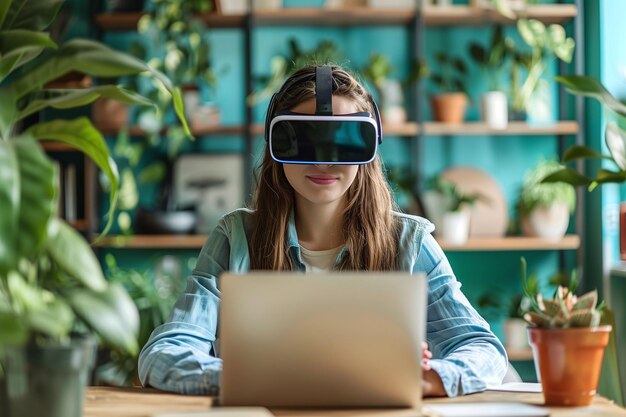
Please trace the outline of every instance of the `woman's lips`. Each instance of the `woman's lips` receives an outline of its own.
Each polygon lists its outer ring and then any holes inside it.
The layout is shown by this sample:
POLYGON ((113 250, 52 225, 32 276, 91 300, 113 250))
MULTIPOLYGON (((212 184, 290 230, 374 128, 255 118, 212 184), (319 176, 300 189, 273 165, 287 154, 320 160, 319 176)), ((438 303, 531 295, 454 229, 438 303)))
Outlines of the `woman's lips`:
POLYGON ((311 181, 316 184, 323 185, 328 185, 333 183, 337 181, 338 179, 337 177, 324 175, 314 175, 310 176, 306 177, 311 181))

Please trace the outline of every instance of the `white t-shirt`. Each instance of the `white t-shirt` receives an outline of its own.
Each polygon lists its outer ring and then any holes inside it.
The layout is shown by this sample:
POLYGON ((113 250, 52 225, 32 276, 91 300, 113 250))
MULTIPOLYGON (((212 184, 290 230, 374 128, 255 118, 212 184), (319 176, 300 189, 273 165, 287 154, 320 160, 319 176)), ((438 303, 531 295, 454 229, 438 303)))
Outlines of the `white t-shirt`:
POLYGON ((342 248, 342 246, 327 250, 317 251, 309 250, 301 246, 300 245, 301 258, 305 266, 305 272, 322 272, 332 270, 335 265, 337 257, 342 248))

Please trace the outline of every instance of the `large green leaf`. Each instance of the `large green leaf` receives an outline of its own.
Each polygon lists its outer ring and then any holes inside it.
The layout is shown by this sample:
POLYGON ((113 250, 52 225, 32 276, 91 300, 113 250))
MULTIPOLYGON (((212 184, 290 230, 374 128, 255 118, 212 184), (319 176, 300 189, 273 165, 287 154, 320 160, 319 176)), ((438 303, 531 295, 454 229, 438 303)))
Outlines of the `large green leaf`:
POLYGON ((12 143, 8 141, 0 140, 0 214, 0 256, 0 275, 4 274, 16 264, 16 247, 15 243, 18 230, 20 183, 18 163, 17 156, 12 143))
POLYGON ((21 29, 19 30, 9 30, 0 32, 0 82, 12 71, 36 57, 46 48, 57 48, 56 42, 52 41, 47 33, 35 32, 21 29))
POLYGON ((184 114, 182 95, 179 89, 173 86, 170 80, 161 72, 152 68, 142 61, 130 55, 116 51, 98 42, 82 39, 75 39, 68 42, 39 65, 31 71, 18 78, 11 84, 11 88, 19 98, 32 92, 48 82, 61 76, 71 71, 77 71, 94 76, 105 77, 112 77, 147 73, 160 83, 165 90, 172 96, 175 111, 179 118, 187 135, 191 136, 184 114))
POLYGON ((566 167, 562 169, 551 174, 546 176, 541 182, 543 183, 558 182, 564 182, 570 184, 574 186, 589 185, 593 180, 581 174, 577 171, 569 167, 566 167))
POLYGON ((16 119, 20 120, 47 107, 51 107, 59 109, 67 109, 82 106, 90 103, 101 97, 105 97, 119 101, 128 104, 134 104, 150 106, 155 106, 152 101, 135 92, 113 85, 104 85, 81 89, 50 89, 44 90, 47 98, 42 98, 30 100, 28 106, 18 113, 16 119))
POLYGON ((84 289, 72 290, 69 294, 69 301, 78 315, 107 343, 135 355, 138 351, 137 338, 139 326, 139 316, 135 305, 124 289, 120 284, 114 283, 109 286, 105 292, 95 292, 84 289))
POLYGON ((10 4, 3 22, 0 28, 4 30, 13 29, 23 29, 37 31, 42 31, 50 25, 58 13, 64 1, 65 0, 2 0, 1 4, 7 2, 10 4))
POLYGON ((15 119, 17 112, 17 99, 12 90, 2 86, 0 86, 0 140, 6 140, 11 137, 15 119))
POLYGON ((46 155, 42 150, 39 144, 28 135, 10 141, 14 146, 17 157, 19 170, 20 192, 18 227, 19 232, 16 237, 15 244, 17 248, 18 259, 22 257, 32 258, 41 250, 47 238, 48 225, 54 214, 57 206, 58 190, 58 170, 56 166, 46 155))
POLYGON ((577 75, 569 75, 565 76, 558 76, 554 78, 565 86, 570 93, 579 95, 588 96, 594 98, 616 113, 626 116, 626 105, 623 104, 612 95, 605 88, 600 82, 592 77, 577 75))
POLYGON ((107 233, 111 226, 113 221, 113 214, 116 208, 118 192, 119 176, 116 163, 112 158, 103 137, 87 118, 83 117, 73 120, 56 120, 48 122, 43 122, 29 128, 27 132, 35 138, 39 140, 52 140, 62 142, 71 146, 81 151, 94 161, 99 168, 105 173, 109 180, 111 185, 110 202, 107 223, 104 229, 103 234, 107 233))
POLYGON ((3 23, 8 12, 9 8, 11 4, 11 0, 2 0, 4 1, 0 1, 0 28, 2 28, 3 27, 3 23))
POLYGON ((563 161, 567 163, 579 159, 585 159, 589 158, 592 159, 611 159, 610 157, 602 155, 594 150, 586 146, 574 145, 566 150, 563 156, 563 161))
POLYGON ((106 289, 107 284, 98 261, 91 248, 82 236, 71 227, 61 220, 55 219, 54 223, 47 242, 46 249, 52 261, 62 270, 88 288, 94 291, 102 291, 106 289))
POLYGON ((4 311, 0 310, 0 346, 5 345, 20 345, 26 342, 28 336, 28 332, 25 324, 21 321, 21 317, 11 311, 4 311))
POLYGON ((75 317, 73 312, 67 302, 50 292, 26 282, 24 278, 18 273, 13 272, 9 274, 7 281, 12 300, 15 304, 15 309, 19 311, 20 319, 24 321, 27 328, 32 331, 56 338, 67 336, 72 328, 75 317))

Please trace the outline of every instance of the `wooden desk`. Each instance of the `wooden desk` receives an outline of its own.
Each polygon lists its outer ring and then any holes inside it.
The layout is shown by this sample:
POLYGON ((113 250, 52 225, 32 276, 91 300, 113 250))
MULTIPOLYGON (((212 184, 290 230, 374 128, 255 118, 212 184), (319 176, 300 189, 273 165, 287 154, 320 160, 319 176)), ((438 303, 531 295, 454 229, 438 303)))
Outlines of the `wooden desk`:
MULTIPOLYGON (((203 396, 189 396, 166 393, 152 389, 128 388, 88 387, 85 400, 83 417, 149 417, 153 414, 160 412, 175 411, 199 411, 209 409, 213 403, 212 398, 203 396)), ((271 410, 276 416, 307 417, 417 417, 414 411, 403 409, 382 410, 377 410, 271 410)), ((426 399, 424 403, 449 402, 485 402, 489 401, 504 402, 514 401, 537 405, 542 405, 543 399, 541 394, 533 393, 519 393, 488 391, 482 393, 454 398, 426 399)), ((551 408, 551 416, 560 417, 581 417, 585 416, 602 417, 626 417, 626 410, 601 397, 596 397, 592 405, 587 407, 567 408, 551 408)))

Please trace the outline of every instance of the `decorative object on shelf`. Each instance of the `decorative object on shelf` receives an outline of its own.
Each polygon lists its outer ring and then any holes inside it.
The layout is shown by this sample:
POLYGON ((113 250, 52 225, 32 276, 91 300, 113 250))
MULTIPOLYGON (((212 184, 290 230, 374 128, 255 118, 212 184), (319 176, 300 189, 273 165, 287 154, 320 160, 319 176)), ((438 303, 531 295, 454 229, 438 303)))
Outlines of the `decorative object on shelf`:
POLYGON ((103 98, 101 97, 93 103, 91 111, 91 118, 93 122, 99 129, 106 130, 112 130, 116 131, 122 129, 128 125, 129 117, 129 109, 127 105, 115 99, 103 98))
POLYGON ((528 332, 539 381, 541 382, 546 406, 585 406, 591 403, 596 392, 601 369, 604 350, 608 343, 612 329, 611 325, 600 325, 604 303, 596 307, 598 295, 596 289, 580 296, 573 295, 578 281, 573 274, 569 287, 558 286, 552 299, 545 299, 542 294, 530 288, 526 279, 526 261, 522 257, 522 282, 524 294, 531 300, 529 311, 523 316, 529 324, 528 332))
POLYGON ((473 167, 454 167, 446 170, 440 175, 445 179, 453 183, 464 193, 479 193, 485 197, 477 201, 473 207, 472 216, 469 233, 470 237, 503 237, 507 230, 509 218, 508 207, 504 193, 495 179, 485 172, 473 167))
POLYGON ((506 129, 508 124, 508 108, 507 97, 501 85, 502 79, 501 72, 505 67, 509 49, 507 45, 507 39, 504 35, 502 25, 494 25, 489 51, 481 45, 475 42, 471 43, 469 49, 470 55, 482 68, 488 81, 489 90, 481 95, 481 117, 491 129, 506 129))
POLYGON ((482 9, 494 9, 504 16, 510 19, 516 19, 516 12, 522 12, 529 3, 538 1, 536 0, 474 0, 470 0, 470 6, 482 9))
POLYGON ((242 206, 244 198, 243 193, 243 157, 238 154, 187 154, 181 156, 175 161, 173 171, 173 199, 175 207, 195 207, 197 217, 196 232, 202 234, 209 233, 216 225, 219 219, 228 212, 242 206))
POLYGON ((518 208, 523 232, 528 236, 537 236, 549 241, 556 242, 563 238, 567 230, 570 215, 575 209, 576 198, 574 187, 568 184, 558 183, 543 183, 542 180, 551 173, 560 171, 563 167, 559 162, 552 160, 541 160, 525 174, 521 189, 518 208))
POLYGON ((389 125, 398 125, 406 122, 407 115, 404 105, 404 96, 401 83, 397 80, 388 79, 394 71, 394 67, 385 55, 378 53, 372 53, 365 67, 360 71, 366 79, 372 83, 377 92, 382 121, 389 125))
POLYGON ((548 60, 555 57, 567 63, 571 62, 575 45, 573 38, 567 37, 564 27, 558 24, 552 24, 547 27, 541 21, 534 19, 518 19, 517 24, 518 32, 524 41, 531 49, 528 59, 520 60, 517 64, 522 64, 527 72, 526 77, 519 88, 518 94, 512 105, 516 111, 526 110, 529 123, 543 124, 554 122, 552 96, 548 81, 542 77, 547 67, 548 60))
POLYGON ((436 56, 440 72, 435 72, 434 68, 430 68, 430 78, 437 87, 440 93, 434 94, 431 98, 434 119, 441 122, 454 124, 458 124, 462 123, 465 117, 465 113, 468 99, 463 79, 467 73, 467 67, 464 61, 459 57, 449 55, 443 52, 438 52, 436 56))
MULTIPOLYGON (((216 12, 226 15, 243 15, 249 12, 249 0, 214 0, 216 12)), ((277 10, 282 8, 282 0, 252 0, 252 7, 254 11, 268 11, 277 10)))
MULTIPOLYGON (((86 117, 70 120, 60 119, 35 123, 19 131, 20 121, 48 107, 63 109, 84 106, 103 96, 134 104, 155 105, 152 101, 136 93, 114 85, 102 85, 79 89, 48 89, 43 86, 73 69, 92 76, 131 75, 147 74, 162 84, 164 94, 173 94, 179 103, 180 93, 164 75, 131 56, 111 49, 95 41, 75 39, 58 46, 44 31, 55 17, 63 1, 29 1, 5 1, 0 18, 0 37, 3 41, 3 63, 11 63, 0 68, 0 94, 4 105, 0 111, 0 163, 3 173, 0 183, 0 299, 0 360, 4 371, 9 417, 44 415, 56 417, 79 417, 82 413, 83 390, 95 355, 95 335, 104 342, 130 352, 138 352, 135 336, 138 325, 137 311, 125 290, 121 286, 106 282, 98 261, 85 239, 57 216, 59 174, 56 166, 41 149, 39 140, 53 140, 68 145, 92 159, 108 179, 110 188, 110 218, 116 206, 118 179, 117 170, 102 136, 86 117)), ((176 105, 176 111, 184 123, 182 106, 176 105)))
POLYGON ((479 192, 465 192, 460 190, 454 183, 447 180, 438 175, 430 180, 430 189, 425 197, 427 197, 428 205, 427 213, 435 225, 437 234, 443 242, 454 245, 462 245, 468 240, 471 215, 471 209, 478 200, 483 200, 486 198, 479 192))

